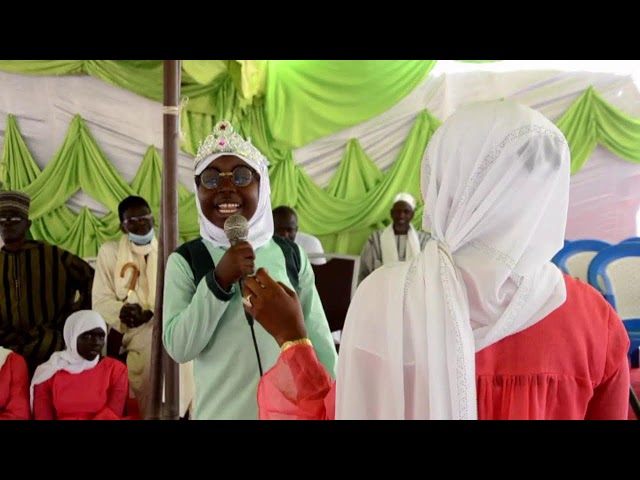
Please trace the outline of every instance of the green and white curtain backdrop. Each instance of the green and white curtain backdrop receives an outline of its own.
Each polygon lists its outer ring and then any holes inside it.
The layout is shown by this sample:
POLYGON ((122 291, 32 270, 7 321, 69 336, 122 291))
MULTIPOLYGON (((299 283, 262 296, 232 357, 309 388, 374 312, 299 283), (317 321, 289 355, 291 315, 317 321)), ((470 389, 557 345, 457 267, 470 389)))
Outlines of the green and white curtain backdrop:
MULTIPOLYGON (((184 137, 179 162, 180 193, 179 230, 182 241, 199 235, 193 192, 192 157, 199 141, 219 118, 228 118, 271 159, 272 205, 289 204, 299 212, 301 230, 320 236, 327 251, 357 254, 370 231, 387 223, 391 200, 397 191, 406 190, 419 197, 419 167, 423 149, 440 122, 465 102, 497 98, 514 98, 543 112, 566 133, 573 152, 573 178, 568 238, 593 237, 613 241, 635 234, 635 221, 623 216, 640 203, 640 94, 630 74, 572 72, 559 70, 502 72, 485 71, 484 66, 494 64, 437 61, 184 61, 182 95, 188 99, 180 119, 184 137)), ((162 155, 162 61, 0 61, 0 177, 3 189, 20 189, 32 195, 32 235, 90 258, 102 242, 118 235, 117 203, 128 194, 140 194, 149 200, 156 215, 159 211, 162 155)), ((414 221, 419 227, 422 205, 414 221)))

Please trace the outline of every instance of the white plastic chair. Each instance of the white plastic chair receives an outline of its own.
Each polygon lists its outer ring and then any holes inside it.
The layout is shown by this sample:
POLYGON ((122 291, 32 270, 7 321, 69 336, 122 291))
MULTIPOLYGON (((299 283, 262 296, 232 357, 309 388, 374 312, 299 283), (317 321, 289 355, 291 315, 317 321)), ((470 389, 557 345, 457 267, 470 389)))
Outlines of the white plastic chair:
POLYGON ((594 239, 580 239, 566 242, 563 248, 553 257, 552 261, 565 273, 588 283, 588 268, 591 261, 599 251, 611 245, 605 241, 594 239))

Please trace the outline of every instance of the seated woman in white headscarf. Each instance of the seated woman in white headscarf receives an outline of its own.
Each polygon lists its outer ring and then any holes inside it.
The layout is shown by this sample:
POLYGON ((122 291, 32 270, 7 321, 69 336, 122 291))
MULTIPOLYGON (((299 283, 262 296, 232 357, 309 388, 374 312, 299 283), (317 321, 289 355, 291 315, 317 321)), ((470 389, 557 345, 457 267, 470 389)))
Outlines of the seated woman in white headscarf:
POLYGON ((415 215, 416 201, 412 195, 404 191, 395 195, 390 213, 392 223, 383 229, 372 232, 362 250, 360 256, 359 282, 363 281, 367 276, 382 265, 390 265, 402 261, 411 261, 424 247, 430 237, 427 232, 417 230, 411 223, 415 215))
POLYGON ((283 350, 275 366, 262 377, 258 392, 261 419, 329 418, 362 419, 627 419, 629 394, 628 336, 618 315, 594 288, 562 273, 550 260, 563 245, 568 206, 570 151, 563 134, 550 120, 528 107, 505 101, 475 104, 459 109, 441 125, 429 142, 422 163, 421 188, 426 206, 422 225, 433 237, 416 259, 377 270, 361 284, 352 301, 345 324, 335 384, 318 365, 302 324, 295 295, 273 282, 263 270, 246 282, 245 289, 256 297, 249 312, 277 339, 283 350))
POLYGON ((27 420, 31 418, 31 414, 29 396, 29 376, 27 364, 23 356, 6 348, 0 346, 0 420, 27 420))
POLYGON ((106 323, 98 312, 90 310, 81 310, 70 315, 65 322, 63 333, 66 349, 52 354, 49 360, 37 367, 31 385, 31 398, 34 420, 114 420, 125 419, 124 413, 129 391, 129 381, 126 365, 117 359, 101 356, 107 330, 106 323))

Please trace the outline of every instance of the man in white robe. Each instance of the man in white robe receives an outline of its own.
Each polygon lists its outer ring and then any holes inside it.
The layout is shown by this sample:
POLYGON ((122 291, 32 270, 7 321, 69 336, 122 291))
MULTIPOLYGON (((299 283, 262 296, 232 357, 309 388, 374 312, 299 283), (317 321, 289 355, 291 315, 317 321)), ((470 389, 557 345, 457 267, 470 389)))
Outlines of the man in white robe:
MULTIPOLYGON (((151 389, 149 382, 153 323, 153 312, 155 307, 158 243, 154 235, 154 220, 149 206, 144 198, 136 196, 129 196, 120 203, 118 209, 123 235, 119 240, 105 242, 99 249, 96 264, 96 271, 92 294, 92 308, 100 313, 111 328, 122 334, 122 353, 126 352, 126 358, 132 395, 136 399, 141 417, 144 419, 151 389)), ((191 405, 194 395, 192 364, 180 365, 180 403, 179 410, 180 416, 185 416, 191 405)))
POLYGON ((386 228, 374 231, 369 237, 362 250, 360 258, 359 283, 371 273, 382 265, 388 265, 413 259, 424 247, 430 237, 428 233, 416 230, 411 222, 414 217, 416 202, 412 195, 403 192, 396 195, 390 213, 392 223, 386 228))

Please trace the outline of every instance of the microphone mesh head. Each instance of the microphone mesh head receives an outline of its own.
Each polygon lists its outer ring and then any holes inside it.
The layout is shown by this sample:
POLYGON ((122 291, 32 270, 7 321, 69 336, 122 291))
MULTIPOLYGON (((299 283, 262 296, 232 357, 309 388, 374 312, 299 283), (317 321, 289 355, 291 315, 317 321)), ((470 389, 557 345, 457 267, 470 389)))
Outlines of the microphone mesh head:
POLYGON ((246 218, 239 214, 233 214, 226 219, 224 225, 224 231, 232 246, 241 241, 245 241, 248 237, 248 222, 246 218))

